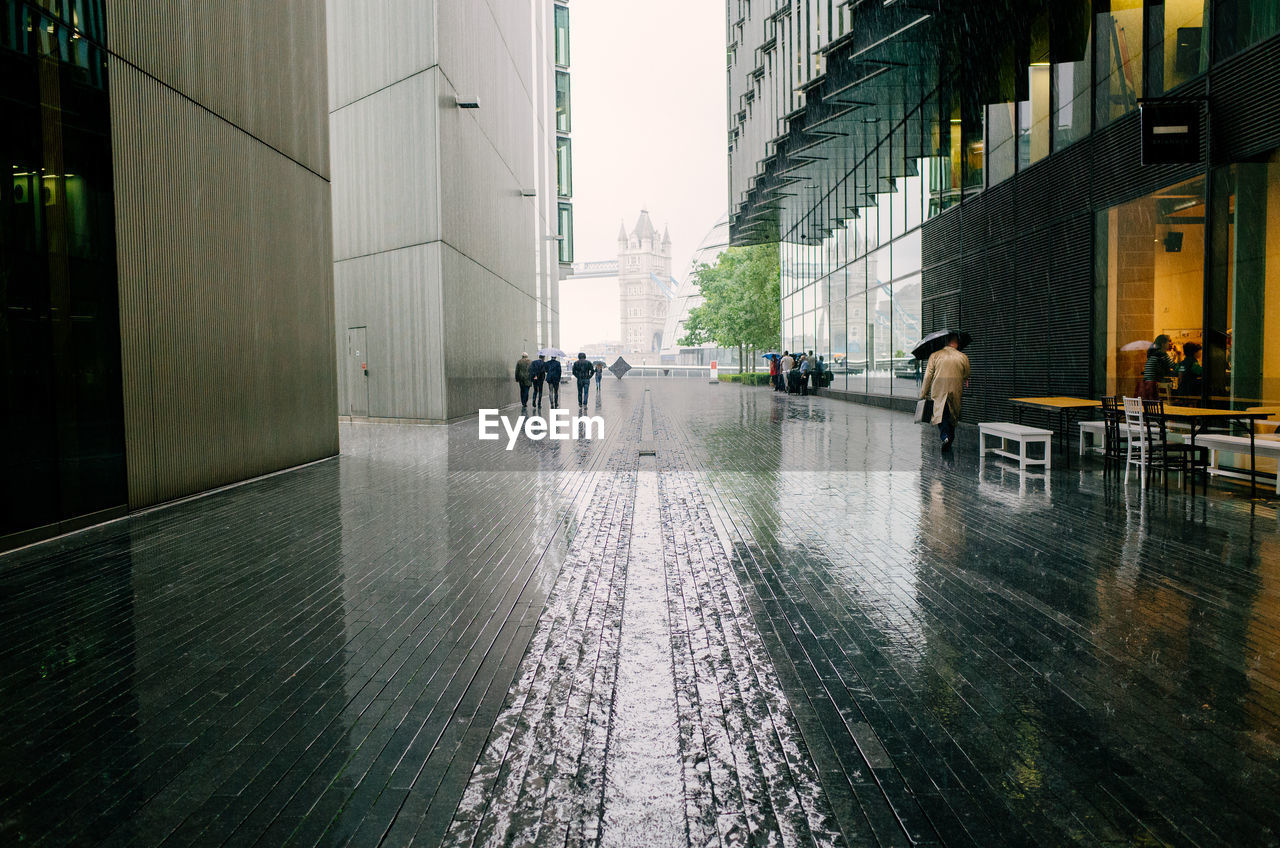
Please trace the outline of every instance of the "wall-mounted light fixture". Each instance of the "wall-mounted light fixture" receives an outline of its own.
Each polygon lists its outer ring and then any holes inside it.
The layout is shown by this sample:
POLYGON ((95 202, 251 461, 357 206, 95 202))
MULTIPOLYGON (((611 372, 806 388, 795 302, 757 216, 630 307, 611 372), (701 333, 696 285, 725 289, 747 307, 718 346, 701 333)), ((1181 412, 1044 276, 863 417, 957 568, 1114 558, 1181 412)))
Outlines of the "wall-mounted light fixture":
POLYGON ((522 188, 520 191, 520 195, 523 197, 535 197, 537 193, 536 189, 532 188, 522 188))
POLYGON ((478 97, 467 97, 459 95, 455 95, 455 103, 458 108, 467 109, 476 109, 480 108, 478 97))

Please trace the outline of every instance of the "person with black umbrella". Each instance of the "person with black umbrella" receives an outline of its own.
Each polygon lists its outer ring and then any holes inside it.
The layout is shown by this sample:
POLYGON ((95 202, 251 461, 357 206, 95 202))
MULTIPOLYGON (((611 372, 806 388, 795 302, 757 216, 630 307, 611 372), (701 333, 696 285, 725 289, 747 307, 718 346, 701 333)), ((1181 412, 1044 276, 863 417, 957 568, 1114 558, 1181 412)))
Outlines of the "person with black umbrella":
POLYGON ((920 394, 921 398, 933 398, 933 413, 931 422, 939 427, 942 452, 950 451, 955 435, 955 425, 959 418, 963 392, 970 375, 970 365, 968 357, 960 351, 962 340, 961 333, 949 332, 944 337, 942 346, 929 356, 920 394))

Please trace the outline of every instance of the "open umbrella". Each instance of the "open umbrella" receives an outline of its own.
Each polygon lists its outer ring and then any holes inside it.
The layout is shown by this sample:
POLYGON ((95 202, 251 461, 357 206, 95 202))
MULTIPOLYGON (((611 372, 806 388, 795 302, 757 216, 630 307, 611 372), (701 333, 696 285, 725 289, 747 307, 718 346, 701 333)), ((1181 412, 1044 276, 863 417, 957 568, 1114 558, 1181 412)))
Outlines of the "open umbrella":
POLYGON ((620 355, 613 364, 608 368, 619 380, 631 369, 631 367, 620 355))
POLYGON ((1140 340, 1127 343, 1120 348, 1121 351, 1147 351, 1151 346, 1153 342, 1140 340))
POLYGON ((962 350, 972 341, 972 337, 967 332, 943 329, 926 336, 912 351, 912 355, 919 360, 927 360, 932 354, 946 345, 947 338, 954 333, 959 336, 959 349, 962 350))
POLYGON ((568 355, 562 349, 551 347, 541 349, 537 352, 539 356, 551 356, 564 357, 568 355))
POLYGON ((776 352, 771 351, 761 354, 762 358, 771 359, 775 359, 780 360, 782 355, 776 352))

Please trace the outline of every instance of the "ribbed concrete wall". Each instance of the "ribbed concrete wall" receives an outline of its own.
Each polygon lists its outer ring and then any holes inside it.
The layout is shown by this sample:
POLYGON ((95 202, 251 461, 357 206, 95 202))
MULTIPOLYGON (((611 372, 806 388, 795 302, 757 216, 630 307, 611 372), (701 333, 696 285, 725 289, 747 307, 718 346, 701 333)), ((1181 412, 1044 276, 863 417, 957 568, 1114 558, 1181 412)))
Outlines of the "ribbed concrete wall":
POLYGON ((325 124, 324 23, 320 3, 163 3, 135 1, 109 4, 111 108, 130 507, 137 508, 330 455, 337 451, 331 225, 325 124))
POLYGON ((336 339, 339 359, 339 413, 384 418, 443 420, 510 403, 518 397, 510 373, 521 350, 536 348, 537 271, 549 219, 536 215, 549 196, 535 165, 535 155, 550 159, 551 149, 538 150, 535 109, 550 109, 534 82, 534 14, 551 13, 549 4, 536 0, 534 13, 526 0, 487 0, 367 3, 329 0, 331 125, 337 301, 336 339), (364 377, 347 344, 351 327, 364 327, 369 377, 364 377), (456 107, 456 96, 480 99, 479 110, 463 110, 456 107), (521 196, 533 187, 538 197, 521 196))
POLYGON ((314 171, 328 177, 327 90, 324 0, 122 0, 106 2, 110 52, 314 171))

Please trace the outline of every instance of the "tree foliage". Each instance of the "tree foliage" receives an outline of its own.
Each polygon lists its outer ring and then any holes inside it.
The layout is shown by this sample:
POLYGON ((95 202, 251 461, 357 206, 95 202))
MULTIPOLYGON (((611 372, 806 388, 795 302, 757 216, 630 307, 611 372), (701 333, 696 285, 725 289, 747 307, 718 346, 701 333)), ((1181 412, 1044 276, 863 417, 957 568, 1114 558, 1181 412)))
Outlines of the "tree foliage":
POLYGON ((690 310, 683 337, 677 343, 688 346, 712 343, 721 347, 754 350, 776 347, 780 341, 780 273, 779 246, 775 243, 745 247, 732 247, 722 253, 714 265, 701 264, 694 273, 704 299, 702 304, 690 310))

